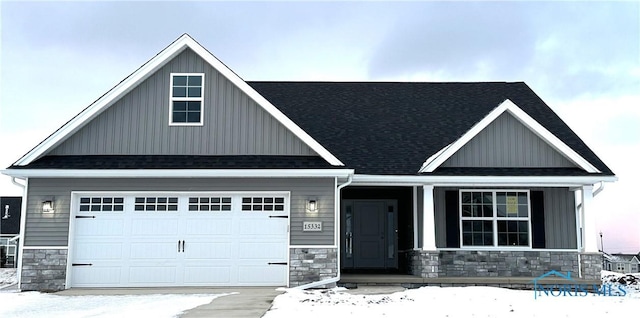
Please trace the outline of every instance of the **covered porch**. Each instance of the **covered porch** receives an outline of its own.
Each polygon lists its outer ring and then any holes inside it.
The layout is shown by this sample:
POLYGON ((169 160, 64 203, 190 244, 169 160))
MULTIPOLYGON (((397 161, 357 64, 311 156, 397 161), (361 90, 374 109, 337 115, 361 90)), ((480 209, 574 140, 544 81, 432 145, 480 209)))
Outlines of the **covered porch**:
POLYGON ((495 285, 527 288, 526 283, 550 271, 570 273, 571 277, 589 283, 599 282, 602 263, 598 247, 594 211, 590 211, 592 198, 599 190, 590 185, 560 184, 423 184, 419 185, 403 184, 359 184, 355 183, 343 189, 341 201, 340 254, 341 284, 367 284, 384 283, 446 286, 455 285, 495 285))

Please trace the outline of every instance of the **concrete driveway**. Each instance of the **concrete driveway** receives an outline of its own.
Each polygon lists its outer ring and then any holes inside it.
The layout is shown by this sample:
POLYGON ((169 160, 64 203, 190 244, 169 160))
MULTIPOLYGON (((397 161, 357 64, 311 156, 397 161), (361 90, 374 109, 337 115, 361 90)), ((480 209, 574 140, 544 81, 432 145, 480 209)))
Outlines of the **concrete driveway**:
POLYGON ((237 318, 257 318, 262 317, 267 310, 271 307, 272 302, 275 297, 283 293, 282 291, 276 291, 275 287, 226 287, 222 288, 133 288, 111 289, 92 289, 74 288, 58 292, 55 294, 64 295, 129 295, 152 294, 232 294, 216 298, 208 304, 193 308, 179 317, 184 318, 216 317, 237 318))

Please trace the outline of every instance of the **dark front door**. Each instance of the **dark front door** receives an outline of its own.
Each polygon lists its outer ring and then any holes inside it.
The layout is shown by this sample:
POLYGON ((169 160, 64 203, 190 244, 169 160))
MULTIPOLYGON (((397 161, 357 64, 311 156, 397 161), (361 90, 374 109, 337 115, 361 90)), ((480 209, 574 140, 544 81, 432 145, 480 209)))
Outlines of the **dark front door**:
POLYGON ((348 200, 343 203, 343 244, 342 248, 343 258, 343 268, 350 269, 382 269, 397 268, 396 204, 394 200, 348 200))

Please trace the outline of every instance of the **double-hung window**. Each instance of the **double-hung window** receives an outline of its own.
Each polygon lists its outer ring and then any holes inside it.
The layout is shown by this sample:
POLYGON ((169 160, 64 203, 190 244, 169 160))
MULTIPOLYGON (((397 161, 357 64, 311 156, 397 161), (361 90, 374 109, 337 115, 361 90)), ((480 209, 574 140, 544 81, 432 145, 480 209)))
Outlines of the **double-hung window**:
POLYGON ((171 73, 170 86, 171 95, 170 96, 170 104, 169 125, 203 125, 204 81, 204 73, 171 73))
POLYGON ((461 241, 463 247, 475 246, 496 247, 510 246, 525 247, 531 247, 530 202, 528 190, 460 190, 460 215, 461 241))

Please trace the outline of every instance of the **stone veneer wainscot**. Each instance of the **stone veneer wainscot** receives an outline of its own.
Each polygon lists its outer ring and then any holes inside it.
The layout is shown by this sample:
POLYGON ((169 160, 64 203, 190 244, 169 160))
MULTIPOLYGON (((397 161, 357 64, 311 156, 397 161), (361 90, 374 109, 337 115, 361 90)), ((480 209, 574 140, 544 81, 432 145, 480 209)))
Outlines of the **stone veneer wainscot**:
MULTIPOLYGON (((338 276, 337 252, 337 248, 290 248, 289 286, 293 287, 336 277, 338 276)), ((327 287, 335 287, 334 283, 333 286, 324 286, 327 287)))
POLYGON ((65 289, 65 284, 68 249, 24 249, 22 256, 21 287, 21 291, 59 291, 65 289))
POLYGON ((591 280, 599 280, 602 267, 601 253, 585 253, 558 251, 466 251, 458 250, 456 251, 413 251, 410 255, 410 273, 416 275, 427 278, 444 277, 538 277, 553 269, 562 273, 571 272, 573 277, 578 277, 578 272, 582 272, 582 279, 591 280))

